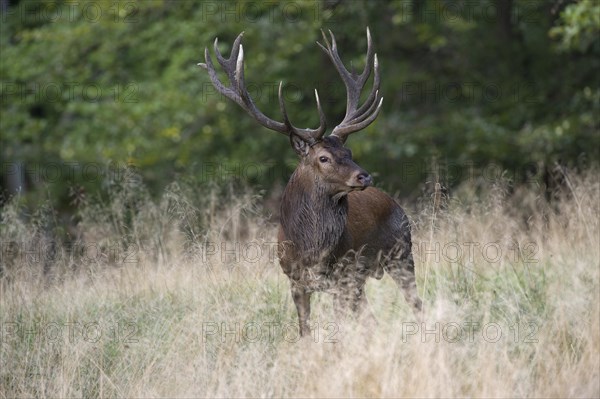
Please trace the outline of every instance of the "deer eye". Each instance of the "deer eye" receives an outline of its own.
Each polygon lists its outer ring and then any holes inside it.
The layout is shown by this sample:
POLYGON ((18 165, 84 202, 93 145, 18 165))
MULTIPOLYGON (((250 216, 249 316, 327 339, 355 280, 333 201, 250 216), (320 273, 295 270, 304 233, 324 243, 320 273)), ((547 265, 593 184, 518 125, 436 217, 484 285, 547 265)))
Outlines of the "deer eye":
POLYGON ((320 162, 323 163, 327 163, 329 160, 329 158, 325 156, 321 156, 319 159, 320 162))

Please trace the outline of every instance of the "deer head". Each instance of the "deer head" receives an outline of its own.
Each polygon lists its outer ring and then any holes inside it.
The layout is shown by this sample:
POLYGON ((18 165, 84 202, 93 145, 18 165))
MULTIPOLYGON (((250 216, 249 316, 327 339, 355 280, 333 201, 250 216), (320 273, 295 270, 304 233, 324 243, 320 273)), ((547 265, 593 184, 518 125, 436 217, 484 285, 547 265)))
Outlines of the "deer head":
POLYGON ((279 86, 278 97, 283 121, 279 122, 268 117, 257 108, 245 85, 244 74, 244 51, 241 43, 243 32, 235 39, 229 58, 223 57, 218 49, 218 39, 215 39, 214 48, 217 60, 228 77, 229 85, 225 85, 220 81, 207 48, 205 50, 205 63, 197 64, 206 69, 213 84, 219 92, 236 103, 263 126, 288 136, 292 147, 301 159, 295 174, 307 174, 319 181, 330 195, 340 196, 354 190, 367 188, 372 182, 370 175, 353 161, 351 151, 344 146, 347 137, 351 134, 365 128, 375 120, 381 109, 383 99, 379 93, 380 78, 377 56, 373 51, 371 35, 367 27, 367 59, 363 71, 359 74, 346 68, 342 62, 338 53, 336 41, 333 33, 329 31, 330 41, 322 31, 324 44, 317 43, 333 62, 346 88, 347 99, 345 116, 341 122, 334 128, 329 136, 324 136, 326 131, 326 119, 321 106, 317 89, 315 95, 320 124, 316 129, 298 128, 290 122, 282 93, 282 82, 279 86), (373 86, 369 95, 363 104, 359 104, 361 93, 370 75, 372 66, 375 72, 373 86))

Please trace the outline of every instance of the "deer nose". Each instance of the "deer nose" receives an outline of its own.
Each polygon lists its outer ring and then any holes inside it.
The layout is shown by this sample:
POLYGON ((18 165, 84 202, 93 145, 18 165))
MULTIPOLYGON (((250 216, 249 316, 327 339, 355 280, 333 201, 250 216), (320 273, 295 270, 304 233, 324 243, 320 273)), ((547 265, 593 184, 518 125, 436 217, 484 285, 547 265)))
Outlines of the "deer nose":
POLYGON ((369 186, 372 184, 372 180, 371 176, 367 173, 366 172, 362 172, 358 174, 356 178, 359 183, 365 187, 369 186))

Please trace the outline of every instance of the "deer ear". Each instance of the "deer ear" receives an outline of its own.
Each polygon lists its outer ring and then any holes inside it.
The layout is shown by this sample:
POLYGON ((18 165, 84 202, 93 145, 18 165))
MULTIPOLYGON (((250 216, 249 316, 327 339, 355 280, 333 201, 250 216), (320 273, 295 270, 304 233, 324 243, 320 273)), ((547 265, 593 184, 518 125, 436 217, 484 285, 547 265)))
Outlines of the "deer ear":
POLYGON ((309 143, 302 138, 296 134, 292 132, 291 134, 290 132, 290 143, 295 152, 299 155, 299 156, 304 157, 308 154, 310 147, 309 143))

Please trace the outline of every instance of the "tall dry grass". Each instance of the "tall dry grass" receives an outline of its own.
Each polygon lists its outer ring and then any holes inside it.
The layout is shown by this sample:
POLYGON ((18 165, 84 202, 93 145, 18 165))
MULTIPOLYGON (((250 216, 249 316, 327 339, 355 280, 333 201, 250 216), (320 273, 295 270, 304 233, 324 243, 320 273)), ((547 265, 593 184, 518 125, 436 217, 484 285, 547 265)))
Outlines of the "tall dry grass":
POLYGON ((79 209, 77 230, 60 243, 48 231, 55 217, 48 206, 24 219, 17 200, 2 210, 2 274, 0 286, 0 397, 411 397, 598 397, 600 393, 600 220, 598 174, 591 172, 584 176, 569 176, 569 186, 558 203, 548 205, 533 187, 525 187, 509 194, 501 182, 482 190, 466 184, 447 198, 437 195, 408 210, 412 218, 418 285, 428 313, 419 324, 390 278, 368 282, 368 297, 380 326, 369 331, 350 321, 341 326, 333 321, 330 296, 313 296, 313 336, 298 340, 295 313, 286 278, 281 272, 274 256, 276 226, 266 216, 259 196, 226 188, 208 190, 184 183, 172 184, 158 201, 152 201, 140 182, 133 178, 116 184, 107 198, 84 203, 79 209))

